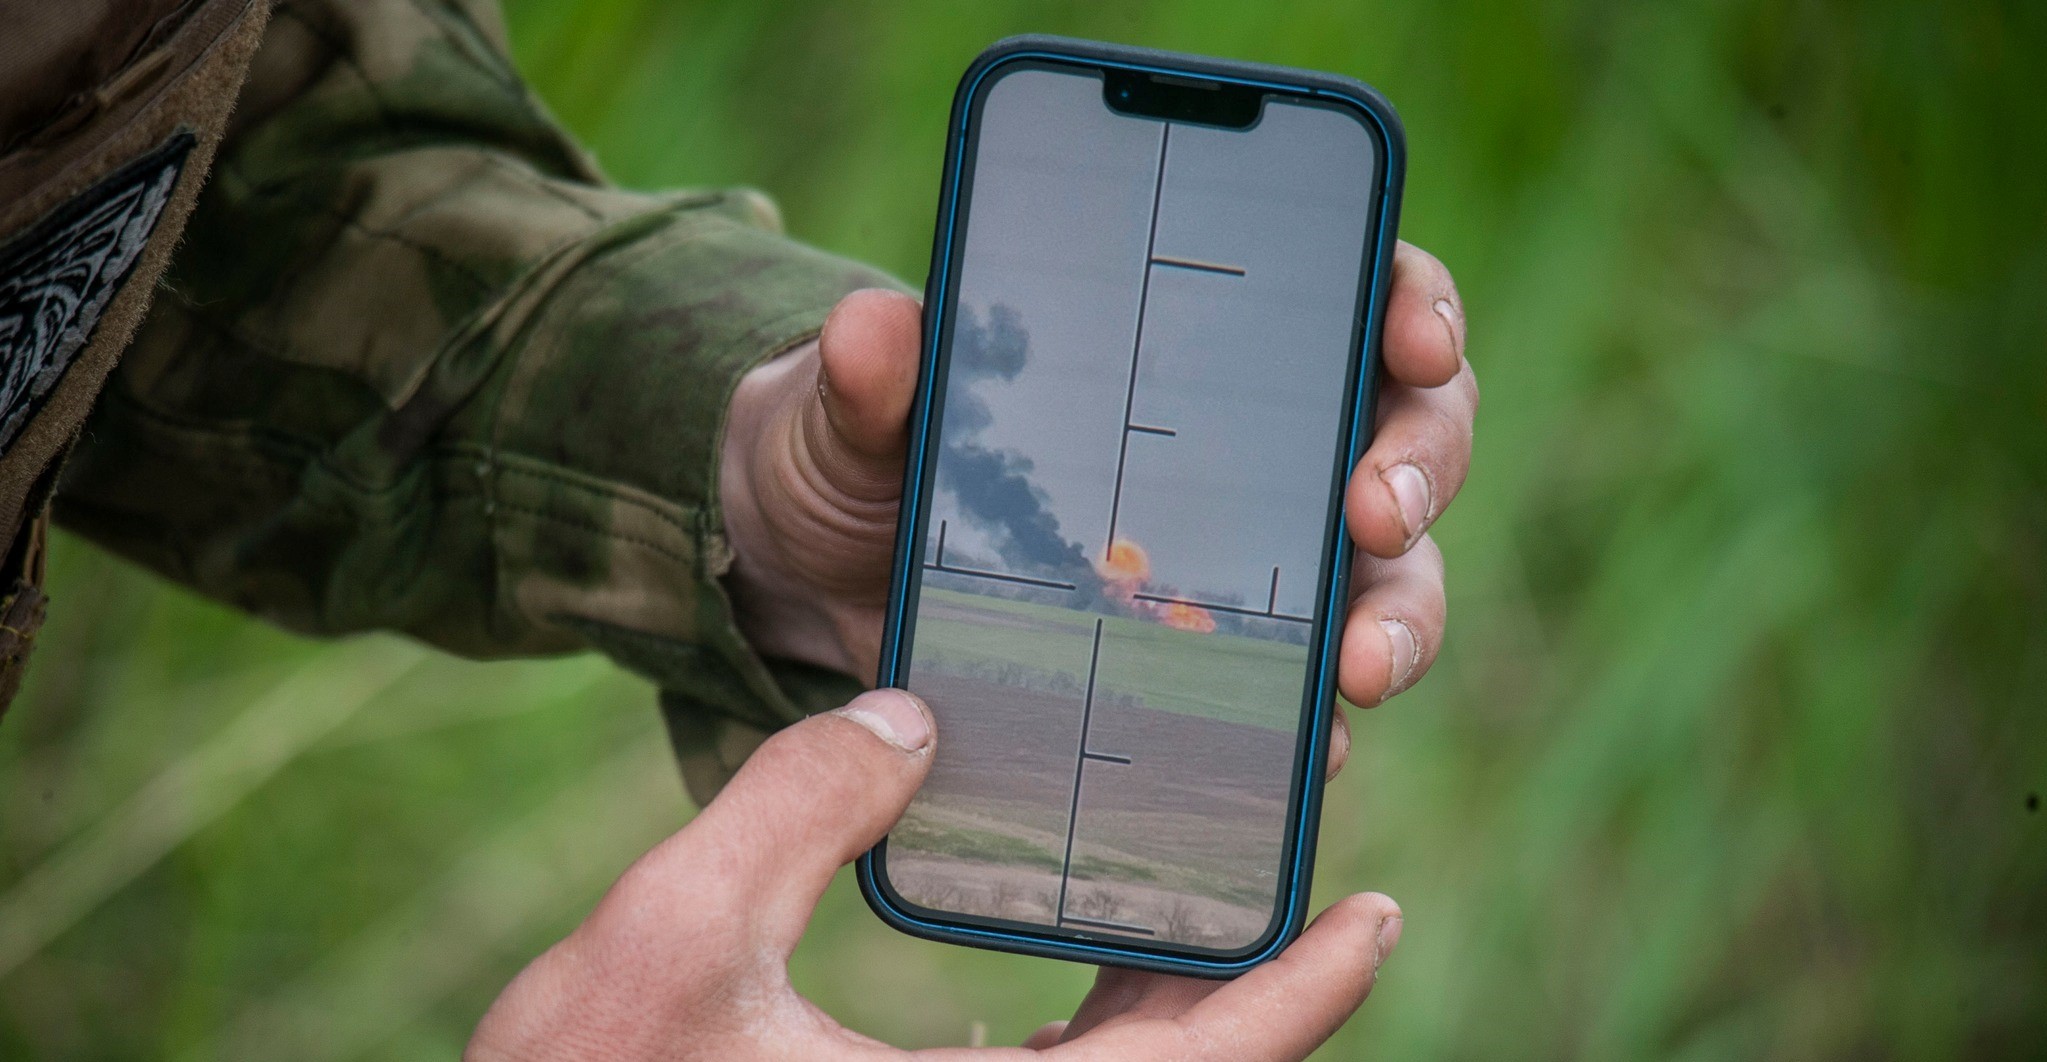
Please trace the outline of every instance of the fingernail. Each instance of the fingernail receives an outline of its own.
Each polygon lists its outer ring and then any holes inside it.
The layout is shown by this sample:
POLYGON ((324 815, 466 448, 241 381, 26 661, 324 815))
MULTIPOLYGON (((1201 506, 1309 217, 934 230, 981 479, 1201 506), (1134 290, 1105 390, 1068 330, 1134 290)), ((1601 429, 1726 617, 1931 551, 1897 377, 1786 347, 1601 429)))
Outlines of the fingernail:
POLYGON ((1376 936, 1376 952, 1374 962, 1375 976, 1386 960, 1392 953, 1400 938, 1403 920, 1401 916, 1395 915, 1383 919, 1379 924, 1376 936))
POLYGON ((1405 689, 1415 665, 1417 654, 1417 643, 1413 630, 1403 621, 1383 618, 1380 623, 1389 643, 1389 673, 1386 691, 1380 702, 1405 689))
POLYGON ((1406 542, 1411 546, 1425 528, 1430 515, 1431 491, 1427 478, 1418 467, 1410 463, 1402 463, 1382 471, 1381 477, 1393 495, 1401 515, 1406 542))
POLYGON ((931 723, 919 702, 906 692, 894 689, 881 689, 863 693, 837 712, 864 727, 889 744, 908 752, 916 752, 928 745, 932 735, 931 723))
POLYGON ((1453 348, 1460 357, 1463 353, 1462 331, 1459 326, 1457 310, 1448 299, 1439 299, 1434 302, 1433 309, 1444 322, 1453 348))

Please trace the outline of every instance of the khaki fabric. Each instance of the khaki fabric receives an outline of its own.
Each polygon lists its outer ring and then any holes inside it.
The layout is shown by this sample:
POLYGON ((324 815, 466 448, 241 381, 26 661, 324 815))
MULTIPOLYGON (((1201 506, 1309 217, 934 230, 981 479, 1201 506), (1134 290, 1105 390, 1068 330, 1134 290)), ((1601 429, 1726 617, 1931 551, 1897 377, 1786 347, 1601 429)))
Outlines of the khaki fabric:
POLYGON ((750 190, 625 191, 609 185, 515 75, 491 5, 385 0, 279 2, 224 145, 155 306, 111 383, 58 488, 59 522, 171 578, 295 630, 321 634, 392 628, 475 658, 599 649, 656 682, 694 793, 706 797, 764 733, 852 695, 853 679, 758 656, 739 635, 721 579, 731 563, 717 501, 718 444, 731 391, 748 368, 815 335, 830 307, 848 291, 893 280, 783 238, 771 203, 750 190))
POLYGON ((45 609, 40 570, 43 506, 51 479, 145 310, 194 203, 260 35, 266 8, 250 0, 65 0, 0 0, 0 189, 0 261, 18 260, 57 217, 152 152, 171 151, 179 161, 174 180, 158 189, 147 213, 148 228, 130 230, 136 240, 119 259, 122 276, 103 285, 85 313, 63 318, 63 299, 52 299, 4 323, 16 337, 38 317, 56 317, 58 358, 19 394, 0 454, 0 536, 6 558, 0 576, 0 713, 13 696, 45 609))

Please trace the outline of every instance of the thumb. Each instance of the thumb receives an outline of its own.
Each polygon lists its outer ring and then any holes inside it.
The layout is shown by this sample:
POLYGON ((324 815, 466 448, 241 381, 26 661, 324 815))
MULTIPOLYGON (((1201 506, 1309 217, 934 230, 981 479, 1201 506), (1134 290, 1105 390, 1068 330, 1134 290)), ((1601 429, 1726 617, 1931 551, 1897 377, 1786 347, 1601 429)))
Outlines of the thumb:
POLYGON ((694 862, 707 857, 730 870, 719 891, 738 897, 765 939, 792 951, 815 905, 836 871, 879 841, 896 822, 929 771, 936 728, 923 701, 900 689, 881 689, 862 694, 841 709, 816 716, 785 729, 756 750, 724 790, 684 832, 690 844, 676 856, 694 862))
POLYGON ((803 424, 812 459, 843 489, 861 495, 877 492, 891 496, 900 487, 901 459, 907 440, 907 421, 918 372, 922 314, 917 300, 897 292, 876 289, 855 292, 842 299, 827 318, 819 338, 819 367, 815 402, 803 424))

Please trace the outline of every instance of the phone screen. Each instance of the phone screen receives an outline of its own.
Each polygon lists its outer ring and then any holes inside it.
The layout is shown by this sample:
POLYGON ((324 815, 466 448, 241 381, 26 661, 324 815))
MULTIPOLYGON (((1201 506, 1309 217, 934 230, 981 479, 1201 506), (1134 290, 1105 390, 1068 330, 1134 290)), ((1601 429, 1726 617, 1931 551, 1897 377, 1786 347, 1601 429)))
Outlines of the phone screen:
POLYGON ((934 770, 880 856, 888 884, 902 900, 951 921, 1046 928, 1226 953, 1258 945, 1274 928, 1299 793, 1305 723, 1315 710, 1310 644, 1327 590, 1359 325, 1378 160, 1373 138, 1354 114, 1298 96, 1270 95, 1250 127, 1222 128, 1124 113, 1109 106, 1099 71, 1024 63, 983 90, 962 185, 955 305, 940 343, 919 567, 908 584, 904 686, 926 699, 940 722, 934 770))

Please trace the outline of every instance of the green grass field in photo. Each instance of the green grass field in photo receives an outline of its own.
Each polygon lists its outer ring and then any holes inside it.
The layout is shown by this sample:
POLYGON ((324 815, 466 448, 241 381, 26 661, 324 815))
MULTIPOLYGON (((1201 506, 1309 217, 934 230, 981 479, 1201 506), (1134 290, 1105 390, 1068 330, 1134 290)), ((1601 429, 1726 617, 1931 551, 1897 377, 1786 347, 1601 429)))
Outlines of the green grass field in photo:
MULTIPOLYGON (((1099 692, 1112 695, 1130 692, 1152 708, 1279 730, 1292 730, 1298 725, 1307 654, 1306 647, 1243 636, 1178 630, 1148 619, 1113 616, 1104 618, 1103 651, 1097 678, 1099 692)), ((927 587, 926 599, 955 609, 979 610, 1019 621, 997 625, 950 618, 918 626, 915 662, 950 672, 1000 673, 1005 666, 1044 679, 1056 676, 1060 686, 1077 697, 1085 687, 1095 615, 1055 606, 927 587)))

